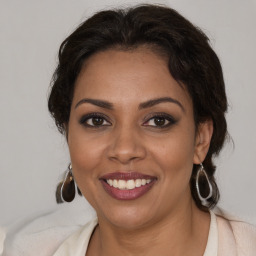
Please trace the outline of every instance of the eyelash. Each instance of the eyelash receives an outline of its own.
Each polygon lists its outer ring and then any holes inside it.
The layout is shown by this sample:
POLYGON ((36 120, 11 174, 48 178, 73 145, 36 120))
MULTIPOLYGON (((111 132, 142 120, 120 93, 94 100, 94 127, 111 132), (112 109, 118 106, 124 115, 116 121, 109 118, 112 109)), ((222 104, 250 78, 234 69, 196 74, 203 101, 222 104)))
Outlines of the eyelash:
POLYGON ((111 124, 109 120, 108 122, 108 119, 105 115, 98 113, 91 113, 86 115, 85 115, 80 119, 79 123, 87 127, 92 128, 100 128, 104 126, 110 126, 111 124), (99 125, 92 125, 87 123, 88 121, 89 120, 95 118, 99 118, 103 120, 103 122, 107 122, 110 124, 105 125, 107 124, 99 125))
MULTIPOLYGON (((158 129, 163 129, 175 124, 178 121, 171 116, 165 113, 152 113, 143 124, 145 126, 154 127, 158 129), (165 124, 167 120, 168 122, 169 123, 160 126, 154 125, 147 125, 151 120, 158 119, 156 118, 161 118, 165 119, 165 124)), ((91 113, 86 115, 85 115, 80 119, 79 123, 89 128, 100 128, 106 126, 111 126, 111 123, 106 116, 100 113, 91 113), (98 125, 88 124, 88 121, 94 118, 99 118, 103 120, 103 124, 98 125), (108 122, 108 124, 104 124, 104 122, 108 122)))
POLYGON ((165 113, 154 113, 149 116, 151 117, 147 117, 147 121, 142 124, 144 125, 157 128, 158 129, 162 129, 167 128, 173 125, 178 121, 170 115, 165 113), (167 120, 168 122, 168 123, 161 126, 153 125, 155 126, 150 125, 146 125, 149 121, 157 119, 157 118, 161 118, 165 119, 165 124, 167 120))

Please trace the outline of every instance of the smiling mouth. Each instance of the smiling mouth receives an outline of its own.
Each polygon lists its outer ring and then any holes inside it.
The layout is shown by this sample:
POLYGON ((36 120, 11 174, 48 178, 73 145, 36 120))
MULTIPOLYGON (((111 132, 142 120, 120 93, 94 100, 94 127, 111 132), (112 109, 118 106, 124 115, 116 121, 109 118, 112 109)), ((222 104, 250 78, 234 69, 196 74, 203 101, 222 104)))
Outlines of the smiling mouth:
POLYGON ((134 179, 129 180, 125 180, 119 179, 121 180, 111 179, 106 180, 106 181, 109 185, 114 187, 115 188, 122 190, 129 190, 143 186, 153 181, 150 179, 140 179, 132 180, 134 179))
POLYGON ((134 172, 127 173, 123 173, 117 172, 119 173, 111 173, 103 176, 100 180, 103 186, 103 187, 108 194, 114 198, 120 200, 132 200, 136 199, 140 197, 150 190, 155 183, 157 179, 155 177, 134 172))

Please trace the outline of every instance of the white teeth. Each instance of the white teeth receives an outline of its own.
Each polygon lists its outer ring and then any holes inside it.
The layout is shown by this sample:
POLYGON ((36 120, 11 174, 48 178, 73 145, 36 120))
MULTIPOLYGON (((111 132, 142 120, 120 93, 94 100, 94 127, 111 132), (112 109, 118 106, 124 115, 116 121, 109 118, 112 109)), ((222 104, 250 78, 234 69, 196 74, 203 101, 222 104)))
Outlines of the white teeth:
POLYGON ((128 180, 129 181, 123 180, 119 180, 113 179, 115 180, 109 179, 108 178, 107 183, 111 186, 112 186, 121 190, 129 190, 143 186, 151 182, 153 180, 149 179, 144 179, 128 180))
POLYGON ((108 179, 107 182, 110 186, 113 186, 113 180, 108 179))
POLYGON ((135 184, 134 180, 128 180, 126 183, 126 188, 129 189, 134 189, 135 188, 135 184))
POLYGON ((136 187, 140 187, 141 185, 141 179, 136 179, 135 184, 136 187))
POLYGON ((120 189, 125 189, 126 187, 126 181, 124 180, 119 180, 118 182, 118 186, 116 186, 120 189))
POLYGON ((113 187, 117 188, 118 186, 118 181, 117 180, 113 180, 113 187))

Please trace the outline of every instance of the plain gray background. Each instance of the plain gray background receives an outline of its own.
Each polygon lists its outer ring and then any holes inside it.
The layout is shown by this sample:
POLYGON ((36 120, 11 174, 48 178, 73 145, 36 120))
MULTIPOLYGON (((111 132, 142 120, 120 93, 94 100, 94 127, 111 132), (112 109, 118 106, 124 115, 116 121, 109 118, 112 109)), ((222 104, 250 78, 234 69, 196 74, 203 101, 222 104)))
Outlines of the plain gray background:
MULTIPOLYGON (((7 225, 18 218, 56 207, 54 192, 56 185, 69 163, 69 158, 65 139, 58 133, 53 121, 50 117, 47 110, 47 98, 50 80, 56 64, 58 46, 76 27, 82 21, 98 10, 120 6, 125 7, 142 1, 87 0, 0 0, 0 140, 0 225, 7 225)), ((143 1, 145 3, 156 3, 165 4, 177 10, 195 24, 202 28, 210 38, 213 47, 219 56, 222 63, 230 107, 227 117, 229 130, 235 144, 228 143, 216 162, 218 166, 216 175, 221 193, 221 200, 219 205, 234 213, 247 218, 252 222, 256 223, 256 170, 255 166, 256 152, 256 105, 255 101, 256 93, 256 72, 255 68, 256 52, 256 1, 250 0, 243 1, 239 0, 171 0, 167 1, 143 1)))

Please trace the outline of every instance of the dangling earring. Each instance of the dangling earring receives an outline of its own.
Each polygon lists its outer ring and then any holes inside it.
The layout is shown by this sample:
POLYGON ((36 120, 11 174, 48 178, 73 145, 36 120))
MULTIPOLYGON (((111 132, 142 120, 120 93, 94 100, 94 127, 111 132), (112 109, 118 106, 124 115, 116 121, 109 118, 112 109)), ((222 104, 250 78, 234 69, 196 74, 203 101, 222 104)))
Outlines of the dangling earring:
POLYGON ((201 162, 199 170, 197 171, 196 180, 196 187, 198 196, 201 201, 202 205, 207 206, 208 206, 209 203, 206 201, 211 198, 213 194, 213 189, 208 177, 208 176, 201 162), (199 183, 199 177, 202 175, 204 175, 206 180, 208 184, 209 189, 209 193, 207 197, 203 197, 200 192, 199 183))
POLYGON ((71 163, 68 167, 68 169, 66 172, 64 180, 58 184, 56 192, 56 199, 57 203, 70 202, 75 198, 75 187, 76 187, 74 179, 72 173, 72 168, 71 163))

